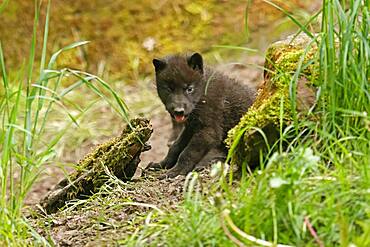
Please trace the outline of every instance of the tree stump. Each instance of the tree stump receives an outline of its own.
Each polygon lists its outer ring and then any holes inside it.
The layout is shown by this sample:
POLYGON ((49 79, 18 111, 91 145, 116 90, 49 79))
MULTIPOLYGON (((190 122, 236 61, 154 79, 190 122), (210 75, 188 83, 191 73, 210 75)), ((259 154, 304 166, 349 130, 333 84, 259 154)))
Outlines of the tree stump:
POLYGON ((153 130, 149 120, 142 118, 132 119, 128 126, 123 130, 120 136, 113 138, 106 142, 98 146, 94 149, 81 160, 77 163, 77 170, 61 181, 56 185, 54 189, 43 198, 40 203, 47 213, 53 213, 65 205, 67 201, 87 197, 97 192, 100 188, 109 178, 107 171, 123 181, 127 181, 133 176, 140 161, 139 157, 142 152, 150 149, 150 146, 146 144, 153 130))
POLYGON ((227 145, 235 150, 232 157, 232 162, 240 166, 246 162, 249 167, 253 168, 259 165, 260 159, 260 152, 266 152, 267 148, 266 141, 259 131, 263 131, 269 145, 273 144, 279 137, 279 131, 281 119, 284 126, 286 126, 292 122, 295 116, 298 118, 304 118, 309 109, 315 104, 316 84, 319 72, 318 65, 315 58, 317 49, 317 45, 311 38, 304 34, 301 34, 294 39, 291 35, 285 40, 276 42, 269 47, 266 53, 265 61, 264 82, 258 91, 256 100, 237 125, 229 131, 226 141, 227 145), (299 66, 301 67, 297 84, 292 84, 294 77, 299 66), (292 108, 292 95, 295 94, 296 101, 292 108))

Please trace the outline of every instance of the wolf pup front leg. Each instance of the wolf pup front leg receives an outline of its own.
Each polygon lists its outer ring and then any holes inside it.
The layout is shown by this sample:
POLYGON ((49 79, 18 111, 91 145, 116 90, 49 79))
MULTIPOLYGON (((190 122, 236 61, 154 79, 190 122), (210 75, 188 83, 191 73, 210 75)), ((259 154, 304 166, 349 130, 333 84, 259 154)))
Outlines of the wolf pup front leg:
POLYGON ((173 167, 176 163, 180 154, 188 144, 194 132, 190 129, 184 129, 174 143, 170 147, 166 156, 160 163, 150 162, 147 168, 154 169, 169 169, 173 167))
POLYGON ((185 175, 195 169, 201 162, 206 156, 209 161, 213 160, 221 158, 220 157, 219 153, 214 152, 210 152, 210 150, 216 149, 221 141, 221 135, 216 131, 212 128, 203 128, 194 134, 189 142, 180 154, 175 165, 165 174, 160 178, 164 178, 166 177, 171 178, 175 177, 179 175, 185 175))

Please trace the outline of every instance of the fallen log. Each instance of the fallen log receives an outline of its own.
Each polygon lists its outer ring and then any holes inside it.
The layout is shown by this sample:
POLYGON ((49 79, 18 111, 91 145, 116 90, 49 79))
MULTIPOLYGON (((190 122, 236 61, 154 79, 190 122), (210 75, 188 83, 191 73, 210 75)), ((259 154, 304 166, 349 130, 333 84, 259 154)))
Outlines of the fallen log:
POLYGON ((140 161, 140 155, 142 151, 150 150, 150 146, 146 144, 153 130, 149 120, 142 118, 138 118, 132 120, 118 137, 113 138, 108 141, 101 144, 94 149, 81 160, 77 163, 77 170, 61 181, 42 199, 40 203, 43 209, 48 213, 53 213, 64 206, 69 201, 75 199, 85 198, 97 192, 100 188, 109 178, 107 171, 111 174, 124 181, 130 180, 134 174, 140 161))

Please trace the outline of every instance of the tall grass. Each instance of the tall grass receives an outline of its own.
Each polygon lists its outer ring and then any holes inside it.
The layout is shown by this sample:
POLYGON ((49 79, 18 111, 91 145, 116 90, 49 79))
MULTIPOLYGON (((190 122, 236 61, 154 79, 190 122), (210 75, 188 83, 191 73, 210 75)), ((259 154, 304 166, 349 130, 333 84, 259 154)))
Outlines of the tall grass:
MULTIPOLYGON (((369 91, 370 87, 369 83, 370 75, 370 44, 369 40, 370 18, 370 1, 362 1, 358 0, 354 1, 340 3, 339 1, 327 1, 323 8, 322 21, 322 41, 320 47, 320 69, 321 75, 320 77, 322 93, 321 98, 321 109, 323 114, 321 130, 325 131, 328 136, 326 145, 332 159, 342 159, 340 154, 355 156, 349 159, 353 162, 369 162, 369 129, 370 95, 369 91)), ((361 165, 366 173, 369 167, 365 165, 361 165)))
POLYGON ((35 13, 33 31, 29 53, 29 58, 26 65, 22 65, 12 77, 8 76, 6 64, 6 54, 3 54, 2 44, 0 39, 0 65, 2 89, 0 101, 1 119, 0 140, 2 144, 0 148, 0 180, 1 186, 0 209, 0 245, 21 244, 33 234, 35 241, 47 245, 47 241, 35 233, 28 225, 22 213, 25 197, 36 179, 42 166, 52 161, 55 154, 55 148, 63 136, 72 124, 77 125, 79 119, 88 109, 82 109, 72 102, 67 101, 66 95, 82 86, 87 86, 94 93, 109 103, 112 108, 126 121, 128 120, 128 110, 125 104, 114 90, 102 79, 86 72, 66 68, 56 69, 56 62, 59 55, 68 50, 87 44, 87 41, 76 42, 59 50, 50 56, 47 62, 47 40, 48 36, 51 1, 49 0, 46 7, 44 33, 38 71, 35 67, 38 39, 37 30, 40 20, 40 13, 43 7, 42 1, 35 1, 35 13), (64 113, 69 122, 62 130, 55 130, 47 134, 48 120, 52 111, 64 113), (73 113, 65 106, 66 102, 76 108, 78 113, 73 113), (62 85, 65 80, 72 84, 66 88, 62 85))
MULTIPOLYGON (((196 246, 208 245, 219 246, 326 246, 370 246, 370 181, 369 177, 370 159, 370 96, 369 92, 370 66, 370 35, 370 1, 366 0, 341 1, 337 0, 323 0, 321 14, 317 14, 306 23, 301 23, 286 11, 285 12, 301 30, 318 41, 318 46, 315 63, 319 64, 318 95, 317 108, 312 112, 321 120, 314 122, 309 120, 296 122, 280 132, 284 141, 288 135, 296 136, 285 151, 281 149, 268 157, 264 157, 265 163, 262 168, 243 178, 237 186, 227 189, 227 193, 212 193, 206 196, 185 197, 185 201, 178 211, 159 219, 159 223, 154 226, 146 225, 136 238, 128 240, 129 245, 151 245, 188 246, 189 243, 196 246), (312 33, 308 27, 314 21, 321 22, 321 30, 317 33, 312 33), (300 131, 298 136, 296 130, 300 131)), ((290 83, 295 86, 299 76, 295 76, 290 83)))

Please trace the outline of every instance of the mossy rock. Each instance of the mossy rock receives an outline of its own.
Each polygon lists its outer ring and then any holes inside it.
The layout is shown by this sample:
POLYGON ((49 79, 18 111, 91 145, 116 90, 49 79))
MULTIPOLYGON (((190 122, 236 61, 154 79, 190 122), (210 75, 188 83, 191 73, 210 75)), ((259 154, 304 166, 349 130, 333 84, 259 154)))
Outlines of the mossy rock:
POLYGON ((298 113, 296 118, 304 118, 309 108, 314 105, 315 97, 315 84, 317 81, 319 70, 315 59, 317 46, 308 35, 301 34, 295 38, 291 36, 285 40, 276 42, 269 47, 266 53, 265 64, 264 83, 258 91, 257 97, 254 103, 241 119, 237 126, 230 130, 226 142, 229 147, 235 147, 235 151, 232 158, 232 162, 240 165, 247 161, 248 166, 253 168, 259 164, 260 151, 266 151, 267 147, 265 139, 257 129, 263 130, 269 145, 276 141, 279 135, 280 121, 286 126, 293 121, 293 112, 298 113), (290 89, 291 82, 300 64, 301 69, 296 87, 296 104, 292 112, 292 105, 290 89))
POLYGON ((132 119, 128 126, 123 131, 120 136, 114 138, 98 146, 91 152, 78 162, 76 171, 72 173, 69 177, 63 180, 41 201, 41 205, 47 213, 51 213, 55 212, 66 204, 66 202, 75 199, 86 197, 97 192, 100 188, 108 179, 110 173, 123 181, 130 180, 133 176, 140 161, 140 153, 151 148, 146 143, 150 137, 153 130, 149 120, 142 118, 132 119))

